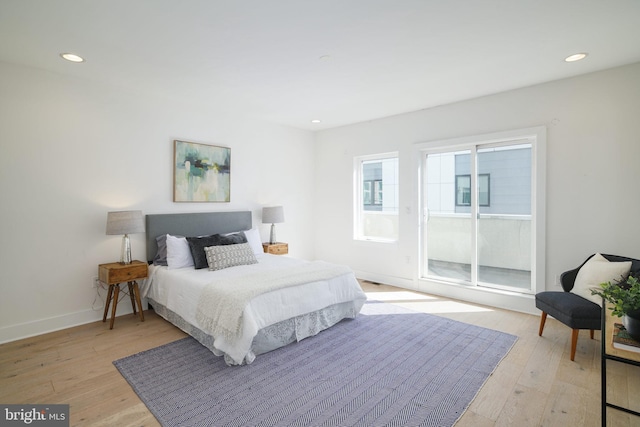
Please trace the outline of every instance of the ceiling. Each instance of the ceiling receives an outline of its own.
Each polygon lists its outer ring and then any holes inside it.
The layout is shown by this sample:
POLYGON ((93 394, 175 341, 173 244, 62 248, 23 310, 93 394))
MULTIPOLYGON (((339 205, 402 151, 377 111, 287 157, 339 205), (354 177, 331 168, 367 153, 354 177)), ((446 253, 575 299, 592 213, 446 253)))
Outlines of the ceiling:
POLYGON ((187 103, 207 111, 222 111, 303 129, 321 130, 422 109, 640 61, 640 0, 222 0, 0 0, 0 61, 26 65, 126 89, 132 93, 149 94, 187 103), (59 58, 62 52, 74 52, 86 60, 77 65, 59 58), (583 61, 566 63, 563 58, 578 51, 590 53, 583 61))

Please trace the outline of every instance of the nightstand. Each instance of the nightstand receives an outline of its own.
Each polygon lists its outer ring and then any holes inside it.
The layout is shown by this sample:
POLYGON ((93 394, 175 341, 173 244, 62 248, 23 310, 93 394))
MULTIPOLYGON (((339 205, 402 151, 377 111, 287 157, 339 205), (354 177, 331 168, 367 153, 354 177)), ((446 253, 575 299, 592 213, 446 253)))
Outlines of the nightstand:
POLYGON ((103 317, 105 323, 109 307, 113 300, 110 323, 110 329, 114 329, 113 328, 120 291, 120 284, 126 282, 128 286, 129 295, 131 300, 134 316, 138 313, 142 322, 144 321, 144 317, 137 280, 146 278, 148 275, 148 267, 147 263, 140 261, 132 261, 131 264, 121 264, 117 262, 113 263, 101 264, 98 266, 99 272, 99 280, 109 286, 103 317))
POLYGON ((263 243, 263 249, 265 253, 267 253, 279 255, 288 254, 288 243, 277 242, 275 243, 263 243))

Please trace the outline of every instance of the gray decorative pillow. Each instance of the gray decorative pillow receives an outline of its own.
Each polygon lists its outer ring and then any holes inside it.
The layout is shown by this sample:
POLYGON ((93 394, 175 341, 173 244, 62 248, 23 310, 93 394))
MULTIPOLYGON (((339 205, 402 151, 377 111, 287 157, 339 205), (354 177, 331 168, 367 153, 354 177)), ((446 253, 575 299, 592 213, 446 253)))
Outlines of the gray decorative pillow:
POLYGON ((247 243, 247 238, 246 238, 244 233, 242 232, 238 232, 240 233, 235 233, 227 235, 218 235, 220 240, 220 245, 229 245, 234 244, 247 243))
POLYGON ((207 267, 207 258, 205 252, 205 248, 210 246, 221 245, 220 240, 221 236, 218 234, 214 235, 198 237, 188 237, 186 238, 189 245, 194 264, 195 269, 201 269, 207 267))
POLYGON ((207 268, 208 264, 206 254, 204 249, 210 246, 231 245, 248 242, 243 233, 237 233, 239 234, 227 235, 227 236, 219 234, 196 237, 186 237, 189 245, 194 262, 194 267, 197 269, 207 268))
POLYGON ((234 266, 255 264, 258 262, 252 249, 248 243, 206 247, 205 250, 209 270, 218 270, 234 266))
POLYGON ((167 243, 166 245, 167 233, 156 237, 157 247, 157 252, 153 260, 153 265, 159 265, 166 266, 168 265, 167 260, 167 243))

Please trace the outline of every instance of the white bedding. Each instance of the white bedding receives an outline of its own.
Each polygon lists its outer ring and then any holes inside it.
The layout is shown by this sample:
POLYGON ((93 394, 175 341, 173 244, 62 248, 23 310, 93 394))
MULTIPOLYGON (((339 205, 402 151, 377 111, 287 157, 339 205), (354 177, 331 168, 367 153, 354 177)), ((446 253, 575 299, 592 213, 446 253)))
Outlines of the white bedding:
MULTIPOLYGON (((259 330, 287 319, 317 311, 336 304, 351 303, 353 307, 352 313, 358 313, 367 298, 352 272, 327 280, 292 286, 259 295, 251 300, 243 312, 241 337, 237 340, 229 340, 224 337, 214 336, 213 350, 215 354, 224 355, 226 360, 235 364, 250 363, 255 356, 252 352, 251 343, 259 330)), ((222 278, 233 278, 295 266, 308 262, 287 257, 265 254, 258 258, 258 264, 238 266, 216 271, 205 269, 196 270, 192 267, 188 268, 168 270, 167 267, 150 266, 149 278, 143 283, 142 294, 182 317, 185 321, 202 330, 206 330, 198 322, 196 312, 200 296, 206 285, 222 278)))

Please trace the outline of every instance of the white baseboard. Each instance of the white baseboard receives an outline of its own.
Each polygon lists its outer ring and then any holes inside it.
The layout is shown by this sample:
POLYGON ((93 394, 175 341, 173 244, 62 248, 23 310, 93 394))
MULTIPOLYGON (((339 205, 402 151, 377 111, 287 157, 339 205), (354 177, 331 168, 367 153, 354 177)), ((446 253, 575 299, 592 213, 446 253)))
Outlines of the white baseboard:
POLYGON ((472 287, 447 283, 443 283, 425 280, 418 280, 419 290, 422 292, 477 304, 530 314, 539 315, 540 311, 535 306, 535 299, 534 295, 487 288, 472 287))
POLYGON ((486 288, 477 288, 466 286, 423 280, 415 280, 359 271, 355 271, 356 277, 371 282, 392 285, 402 288, 463 301, 530 314, 539 315, 540 311, 535 306, 535 300, 534 295, 523 294, 486 288))
MULTIPOLYGON (((103 313, 103 309, 97 310, 89 310, 81 311, 32 321, 0 328, 0 344, 19 340, 48 333, 102 320, 103 313)), ((118 309, 118 316, 132 313, 132 307, 128 304, 122 304, 118 309)), ((146 301, 143 301, 143 309, 147 308, 146 301)), ((110 319, 109 314, 107 321, 110 319)))
POLYGON ((414 284, 412 280, 407 279, 398 277, 366 272, 362 271, 354 270, 354 273, 357 278, 360 279, 376 283, 385 284, 415 290, 419 290, 414 284))
MULTIPOLYGON (((416 281, 409 279, 360 271, 354 271, 357 278, 369 281, 403 288, 479 304, 537 315, 539 311, 535 306, 534 296, 493 290, 472 288, 423 280, 416 281)), ((61 330, 101 320, 103 312, 102 310, 85 310, 82 311, 23 323, 0 328, 0 344, 14 341, 61 330)), ((124 303, 121 312, 119 309, 118 315, 133 313, 131 307, 124 303)), ((147 309, 146 301, 143 301, 143 309, 147 309)))

